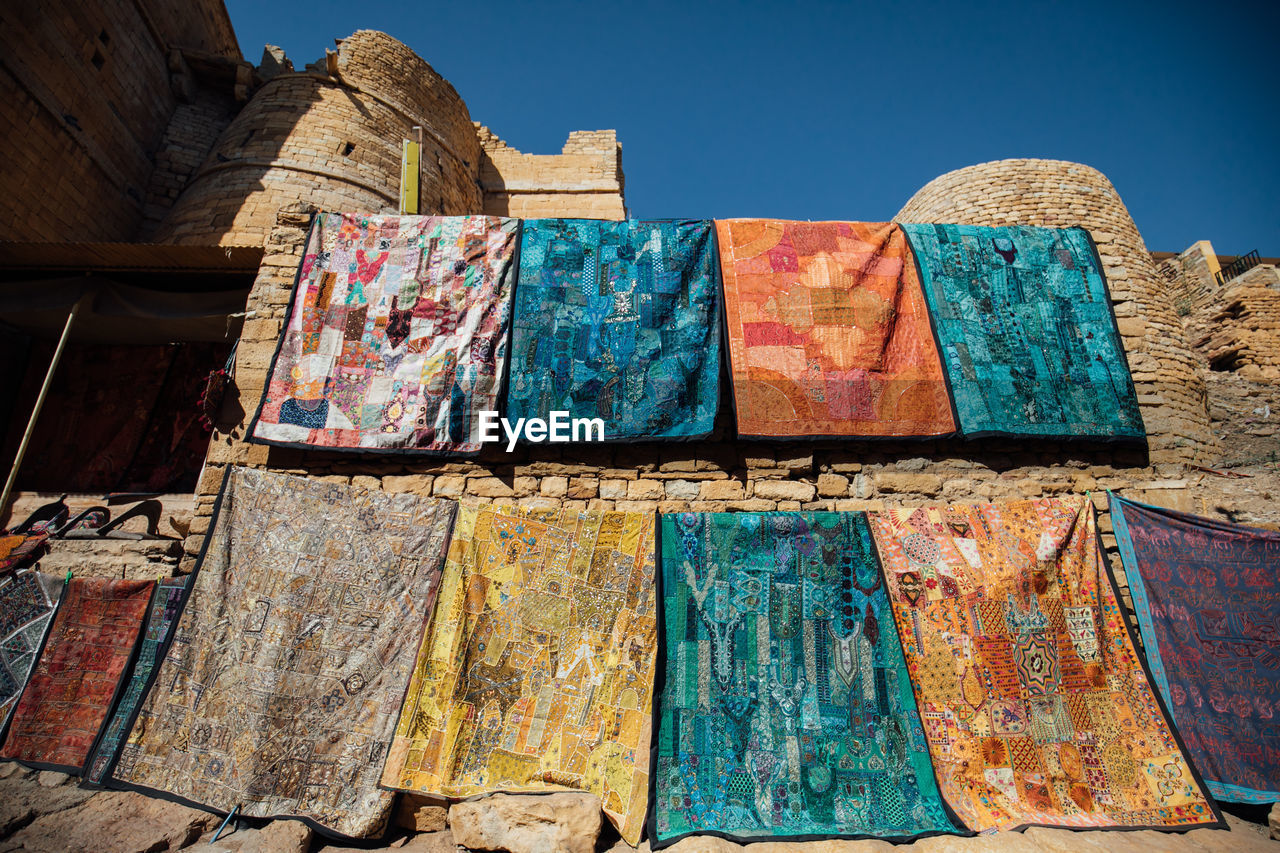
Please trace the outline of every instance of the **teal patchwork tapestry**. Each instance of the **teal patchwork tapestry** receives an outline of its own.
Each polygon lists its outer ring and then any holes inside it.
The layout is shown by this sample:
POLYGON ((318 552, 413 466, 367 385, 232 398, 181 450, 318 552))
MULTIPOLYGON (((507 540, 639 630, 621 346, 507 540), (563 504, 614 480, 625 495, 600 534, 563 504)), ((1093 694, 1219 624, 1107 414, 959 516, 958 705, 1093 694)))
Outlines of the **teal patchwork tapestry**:
POLYGON ((506 418, 548 418, 550 411, 566 411, 571 418, 601 418, 605 440, 669 437, 696 438, 711 432, 719 400, 720 313, 719 278, 713 226, 709 221, 617 221, 546 219, 524 221, 513 319, 511 372, 508 382, 506 418))
POLYGON ((662 516, 660 541, 665 662, 654 769, 655 791, 650 837, 655 849, 686 835, 711 833, 738 840, 871 836, 896 839, 957 830, 940 798, 866 516, 860 513, 689 513, 662 516))
POLYGON ((1137 400, 1098 258, 1088 232, 1081 228, 999 227, 906 224, 951 389, 961 431, 967 437, 990 434, 1134 441, 1145 435, 1137 400))

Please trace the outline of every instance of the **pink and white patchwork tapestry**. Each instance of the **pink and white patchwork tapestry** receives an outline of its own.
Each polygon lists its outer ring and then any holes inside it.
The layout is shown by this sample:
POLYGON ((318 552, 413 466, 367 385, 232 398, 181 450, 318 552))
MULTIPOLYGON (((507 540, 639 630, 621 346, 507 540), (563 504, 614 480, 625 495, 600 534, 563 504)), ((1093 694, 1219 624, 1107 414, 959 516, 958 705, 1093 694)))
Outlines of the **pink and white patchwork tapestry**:
POLYGON ((506 359, 519 223, 516 219, 480 216, 411 216, 320 213, 313 226, 265 393, 250 432, 252 441, 283 446, 435 453, 471 453, 479 450, 479 411, 494 408, 506 359))

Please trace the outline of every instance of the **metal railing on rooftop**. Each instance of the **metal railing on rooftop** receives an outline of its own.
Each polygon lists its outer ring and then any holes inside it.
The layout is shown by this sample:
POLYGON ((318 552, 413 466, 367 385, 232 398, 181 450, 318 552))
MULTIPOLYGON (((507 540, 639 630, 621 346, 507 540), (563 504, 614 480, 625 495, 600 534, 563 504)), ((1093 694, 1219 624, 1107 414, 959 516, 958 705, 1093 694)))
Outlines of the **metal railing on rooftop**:
POLYGON ((1218 284, 1222 285, 1239 276, 1260 263, 1259 253, 1256 249, 1246 254, 1239 256, 1229 264, 1218 271, 1215 275, 1218 284))

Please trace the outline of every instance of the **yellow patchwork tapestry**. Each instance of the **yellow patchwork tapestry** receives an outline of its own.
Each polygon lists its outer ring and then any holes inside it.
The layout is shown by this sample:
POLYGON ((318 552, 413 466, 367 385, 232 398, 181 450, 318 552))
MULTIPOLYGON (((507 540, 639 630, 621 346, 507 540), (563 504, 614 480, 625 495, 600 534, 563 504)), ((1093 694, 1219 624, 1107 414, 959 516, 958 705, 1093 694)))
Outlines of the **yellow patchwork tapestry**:
POLYGON ((891 510, 869 514, 928 743, 943 796, 968 827, 978 831, 1009 830, 1028 825, 1178 829, 1219 824, 1219 816, 1170 725, 1121 615, 1114 586, 1099 551, 1093 507, 1087 496, 981 505, 891 510))
POLYGON ((652 513, 542 511, 507 508, 460 508, 435 614, 427 628, 381 782, 387 787, 455 797, 493 792, 580 790, 599 795, 606 813, 629 844, 638 844, 647 800, 653 676, 657 651, 654 576, 654 518, 652 513))

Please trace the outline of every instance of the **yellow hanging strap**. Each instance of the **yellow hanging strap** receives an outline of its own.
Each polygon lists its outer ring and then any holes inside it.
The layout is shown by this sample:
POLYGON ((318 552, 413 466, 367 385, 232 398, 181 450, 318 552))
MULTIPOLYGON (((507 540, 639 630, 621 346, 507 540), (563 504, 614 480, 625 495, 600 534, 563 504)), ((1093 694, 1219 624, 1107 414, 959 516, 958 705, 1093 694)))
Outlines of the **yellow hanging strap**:
POLYGON ((419 143, 407 139, 403 140, 401 181, 400 192, 400 213, 405 214, 415 214, 419 213, 420 155, 420 148, 419 143))

